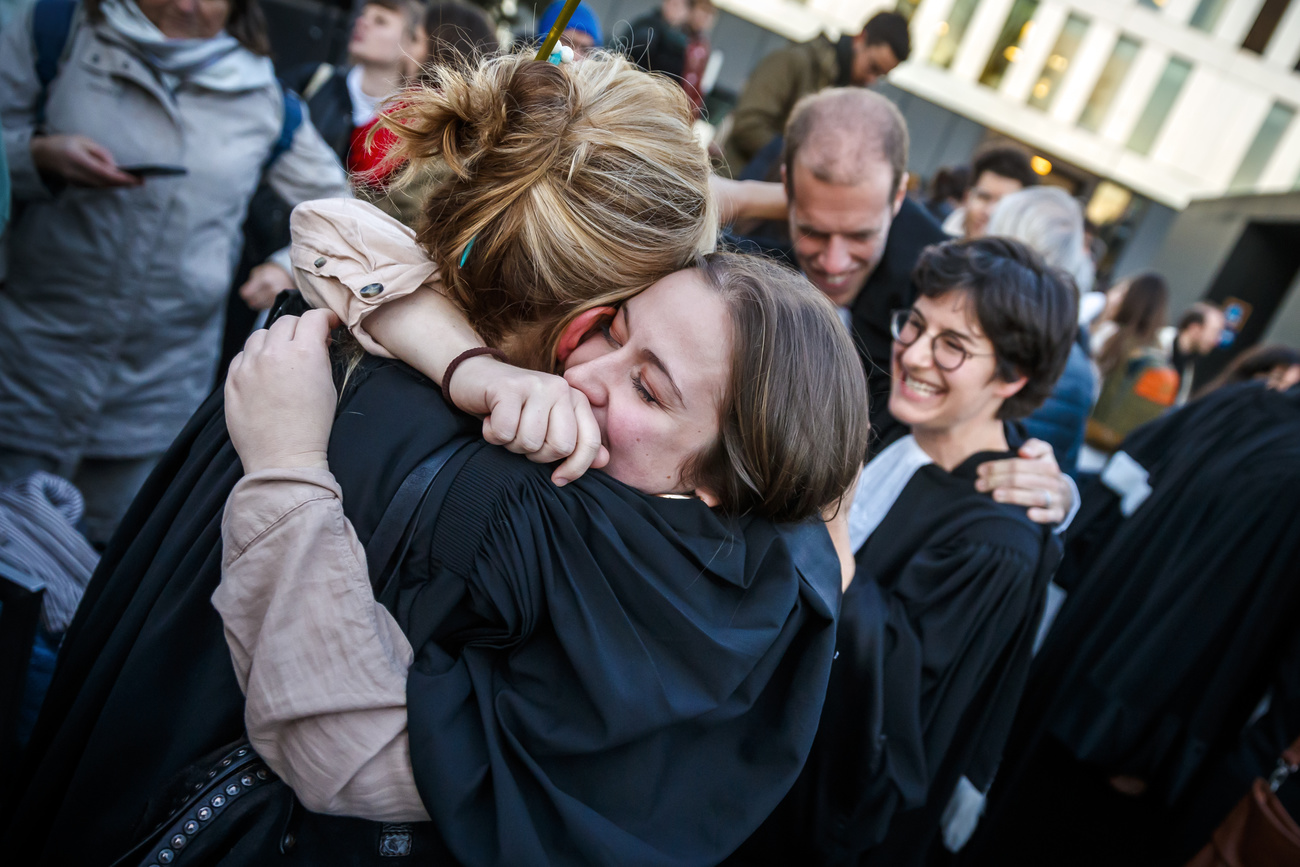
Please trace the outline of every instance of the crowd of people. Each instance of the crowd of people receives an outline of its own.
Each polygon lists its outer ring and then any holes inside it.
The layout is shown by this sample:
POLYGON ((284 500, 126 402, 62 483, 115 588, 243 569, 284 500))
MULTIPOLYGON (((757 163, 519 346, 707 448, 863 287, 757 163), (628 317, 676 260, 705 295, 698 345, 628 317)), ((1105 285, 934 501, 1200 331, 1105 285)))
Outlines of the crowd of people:
MULTIPOLYGON (((858 33, 789 46, 762 60, 711 144, 698 136, 716 66, 711 0, 666 0, 646 17, 608 29, 585 4, 552 3, 510 48, 481 9, 456 1, 368 0, 357 8, 345 61, 275 72, 257 0, 37 0, 0 31, 0 122, 12 201, 0 289, 0 561, 41 577, 49 588, 14 728, 22 757, 0 767, 0 850, 19 864, 387 863, 392 856, 455 864, 1129 864, 1242 863, 1225 850, 1260 831, 1212 834, 1300 734, 1300 453, 1300 351, 1252 346, 1211 380, 1202 362, 1231 337, 1223 309, 1201 300, 1169 324, 1170 286, 1155 272, 1100 285, 1097 236, 1074 195, 1040 179, 1024 149, 998 142, 910 190, 908 123, 872 85, 910 55, 906 19, 879 12, 858 33)), ((1300 786, 1277 772, 1279 846, 1300 845, 1300 786)))

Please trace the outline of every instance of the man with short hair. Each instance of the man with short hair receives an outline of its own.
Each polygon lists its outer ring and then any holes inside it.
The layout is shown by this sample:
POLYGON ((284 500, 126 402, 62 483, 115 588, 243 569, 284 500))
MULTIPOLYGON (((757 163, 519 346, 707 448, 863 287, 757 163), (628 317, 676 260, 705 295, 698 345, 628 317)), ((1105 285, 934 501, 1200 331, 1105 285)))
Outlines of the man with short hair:
POLYGON ((1178 372, 1180 380, 1176 406, 1186 403, 1192 391, 1196 372, 1195 367, 1198 359, 1210 353, 1219 345, 1226 323, 1225 315, 1219 307, 1205 302, 1195 302, 1178 320, 1176 333, 1170 353, 1170 361, 1178 372))
POLYGON ((980 152, 973 161, 970 174, 971 183, 965 194, 962 206, 952 212, 942 227, 949 235, 967 238, 977 238, 985 235, 993 208, 1006 195, 1037 185, 1039 176, 1032 169, 1029 154, 1015 146, 997 146, 980 152))
POLYGON ((732 115, 732 125, 724 150, 726 172, 737 175, 761 149, 781 133, 795 105, 801 98, 829 87, 869 86, 906 59, 911 51, 906 19, 896 13, 883 12, 871 17, 860 34, 844 36, 834 43, 824 34, 809 42, 796 44, 769 55, 753 71, 732 115))
POLYGON ((836 304, 853 333, 867 373, 875 443, 881 442, 896 425, 888 413, 890 332, 889 319, 893 310, 908 308, 914 299, 911 274, 923 247, 946 240, 941 229, 920 206, 906 198, 908 131, 902 115, 889 99, 865 89, 837 88, 805 98, 795 107, 786 130, 782 175, 789 201, 788 216, 793 258, 811 281, 836 304))

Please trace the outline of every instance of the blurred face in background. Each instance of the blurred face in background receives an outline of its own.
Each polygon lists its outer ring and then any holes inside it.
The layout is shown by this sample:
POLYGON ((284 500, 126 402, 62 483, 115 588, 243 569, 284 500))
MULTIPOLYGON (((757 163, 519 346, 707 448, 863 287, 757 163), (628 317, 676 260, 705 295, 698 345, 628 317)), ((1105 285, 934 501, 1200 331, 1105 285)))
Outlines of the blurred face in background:
POLYGON ((986 233, 992 211, 998 202, 1007 195, 1022 190, 1023 186, 1019 181, 984 170, 967 192, 964 201, 966 207, 964 229, 966 239, 983 237, 986 233))
POLYGON ((410 59, 423 57, 427 50, 427 38, 420 38, 417 27, 409 21, 403 12, 372 3, 365 6, 354 24, 349 45, 349 55, 354 63, 377 66, 400 66, 411 63, 410 59))
POLYGON ((711 31, 717 21, 717 9, 710 0, 697 0, 691 4, 686 29, 692 35, 705 35, 711 31))
POLYGON ((571 48, 574 52, 575 57, 581 57, 588 53, 595 48, 595 40, 591 34, 585 31, 571 28, 565 30, 561 36, 561 42, 571 48))
POLYGON ((852 69, 849 76, 853 84, 860 86, 870 86, 887 74, 900 63, 891 47, 887 43, 867 44, 865 33, 854 37, 852 69))
POLYGON ((230 0, 138 0, 137 4, 141 12, 169 39, 206 39, 214 37, 225 27, 231 11, 230 0))
POLYGON ((664 0, 661 7, 661 14, 670 26, 683 29, 687 23, 691 9, 690 0, 664 0))

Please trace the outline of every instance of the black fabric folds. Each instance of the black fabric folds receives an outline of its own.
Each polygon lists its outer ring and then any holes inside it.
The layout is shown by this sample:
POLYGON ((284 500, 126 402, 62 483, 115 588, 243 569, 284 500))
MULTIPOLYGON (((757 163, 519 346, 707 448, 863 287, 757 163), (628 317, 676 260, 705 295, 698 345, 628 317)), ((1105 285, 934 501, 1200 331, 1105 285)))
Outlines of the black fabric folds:
POLYGON ((1031 522, 1023 509, 994 502, 973 487, 977 464, 1011 455, 980 452, 949 474, 933 464, 920 468, 857 555, 858 573, 843 600, 835 663, 822 720, 809 761, 792 792, 735 860, 747 864, 921 864, 938 833, 940 815, 962 775, 984 790, 992 781, 1028 671, 1033 636, 1043 608, 1046 585, 1060 557, 1060 544, 1047 529, 1031 522))
MULTIPOLYGON (((824 527, 780 527, 754 520, 725 523, 699 502, 646 498, 597 473, 561 490, 549 485, 547 469, 500 451, 486 449, 439 474, 443 508, 419 518, 401 570, 396 615, 418 652, 410 681, 411 741, 417 781, 434 821, 413 826, 416 852, 439 864, 716 864, 753 829, 792 784, 812 742, 833 654, 838 566, 824 527)), ((0 848, 18 864, 108 864, 166 815, 169 786, 190 766, 241 735, 243 703, 210 597, 220 579, 220 513, 241 469, 225 432, 221 395, 206 402, 137 500, 94 579, 71 630, 19 784, 20 795, 0 848)), ((344 393, 330 444, 330 464, 344 492, 344 508, 364 543, 409 470, 455 434, 479 429, 477 420, 449 410, 434 387, 401 366, 369 359, 344 393)), ((379 824, 305 814, 282 786, 266 788, 263 818, 218 833, 232 835, 199 863, 277 864, 288 833, 303 863, 378 864, 379 824)))
POLYGON ((1024 837, 1021 819, 1033 805, 1065 795, 1044 789, 1031 772, 1037 755, 1064 747, 1064 754, 1099 778, 1130 775, 1147 783, 1146 795, 1128 809, 1166 817, 1195 786, 1199 775, 1229 750, 1267 687, 1300 619, 1300 388, 1279 394, 1253 383, 1223 388, 1133 432, 1121 448, 1149 472, 1150 496, 1127 518, 1121 513, 1119 496, 1098 482, 1084 491, 1084 506, 1068 534, 1066 556, 1058 581, 1070 593, 1034 665, 1004 770, 995 789, 983 863, 994 863, 1016 851, 1024 837))

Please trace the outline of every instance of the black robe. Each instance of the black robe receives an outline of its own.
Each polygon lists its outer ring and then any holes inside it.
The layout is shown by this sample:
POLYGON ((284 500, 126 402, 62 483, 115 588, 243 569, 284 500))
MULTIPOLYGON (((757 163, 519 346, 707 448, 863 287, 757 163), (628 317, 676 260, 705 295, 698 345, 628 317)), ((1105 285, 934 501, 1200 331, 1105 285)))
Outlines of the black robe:
POLYGON ((940 816, 962 775, 983 792, 992 781, 1028 670, 1033 638, 1043 607, 1047 583, 1060 557, 1060 543, 1048 528, 1029 521, 1025 509, 996 502, 973 487, 978 464, 1012 455, 986 452, 974 455, 950 473, 932 464, 919 468, 857 555, 858 573, 844 596, 830 687, 812 754, 792 792, 734 861, 749 864, 920 864, 938 834, 940 816))
MULTIPOLYGON (((1036 661, 1015 730, 974 863, 1002 863, 1054 840, 1063 845, 1058 863, 1083 863, 1097 854, 1069 842, 1095 836, 1098 820, 1115 827, 1130 821, 1150 840, 1165 840, 1165 825, 1204 770, 1231 749, 1300 623, 1300 393, 1300 388, 1281 394, 1254 383, 1223 388, 1133 432, 1121 448, 1149 472, 1150 495, 1126 519, 1120 496, 1098 481, 1084 490, 1082 510, 1067 534, 1066 556, 1057 582, 1070 593, 1036 661), (1148 784, 1142 798, 1121 798, 1105 782, 1115 775, 1135 776, 1148 784), (1069 800, 1089 806, 1072 811, 1049 807, 1069 800)), ((1115 846, 1099 856, 1128 863, 1159 856, 1137 852, 1112 833, 1115 846)))
MULTIPOLYGON (((839 569, 824 527, 741 519, 726 523, 700 502, 646 497, 597 472, 561 490, 549 484, 548 469, 496 449, 482 448, 461 469, 439 475, 447 497, 437 515, 422 514, 403 564, 395 614, 417 650, 407 689, 416 782, 434 821, 415 826, 416 854, 467 864, 598 863, 704 864, 717 862, 741 842, 789 789, 810 748, 831 664, 839 569)), ((19 781, 20 798, 0 849, 17 864, 108 864, 166 816, 174 794, 194 779, 182 770, 241 736, 243 704, 211 596, 220 578, 220 512, 242 469, 228 441, 219 392, 196 415, 136 501, 93 580, 72 627, 19 781)), ((344 396, 331 438, 329 462, 344 492, 344 508, 364 544, 409 469, 452 436, 479 424, 447 407, 436 390, 401 366, 377 361, 344 396)), ((280 784, 245 802, 243 819, 226 823, 221 849, 230 865, 275 861, 286 839, 303 863, 377 863, 378 824, 306 814, 280 784)))

